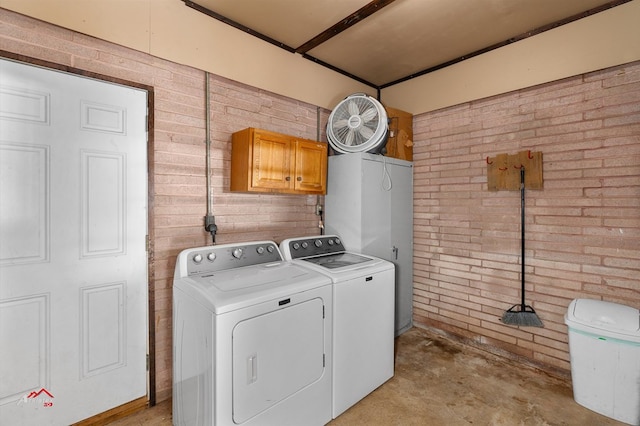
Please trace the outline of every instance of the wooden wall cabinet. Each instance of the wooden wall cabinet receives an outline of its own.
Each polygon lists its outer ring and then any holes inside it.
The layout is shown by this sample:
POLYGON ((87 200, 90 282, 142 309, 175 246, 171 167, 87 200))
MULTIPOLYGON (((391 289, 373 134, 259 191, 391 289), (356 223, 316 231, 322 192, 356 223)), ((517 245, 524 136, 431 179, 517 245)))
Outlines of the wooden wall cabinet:
POLYGON ((232 135, 231 179, 230 186, 231 191, 248 192, 303 194, 316 194, 321 195, 326 193, 327 165, 327 144, 283 134, 254 128, 247 128, 232 135))

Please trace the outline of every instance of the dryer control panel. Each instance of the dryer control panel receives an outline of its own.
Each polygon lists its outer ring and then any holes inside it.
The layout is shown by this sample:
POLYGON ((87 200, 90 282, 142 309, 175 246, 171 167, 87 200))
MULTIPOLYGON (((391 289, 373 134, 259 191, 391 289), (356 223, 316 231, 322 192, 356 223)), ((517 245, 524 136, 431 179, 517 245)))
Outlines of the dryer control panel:
POLYGON ((189 249, 185 250, 179 254, 176 267, 176 272, 183 277, 254 265, 266 263, 279 262, 284 260, 275 242, 267 241, 246 243, 217 245, 189 249))
POLYGON ((335 235, 321 235, 317 236, 291 239, 285 240, 280 244, 286 259, 296 259, 331 254, 344 252, 345 249, 339 237, 335 235))

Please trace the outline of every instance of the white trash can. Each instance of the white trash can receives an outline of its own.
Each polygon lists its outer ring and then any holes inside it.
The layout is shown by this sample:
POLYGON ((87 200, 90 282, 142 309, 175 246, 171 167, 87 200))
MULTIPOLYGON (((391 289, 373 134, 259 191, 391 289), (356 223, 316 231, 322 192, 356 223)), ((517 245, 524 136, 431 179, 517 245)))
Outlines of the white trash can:
POLYGON ((568 327, 572 379, 574 399, 579 404, 591 410, 619 421, 634 425, 640 425, 640 310, 631 307, 615 303, 586 299, 575 299, 570 304, 564 320, 568 327))

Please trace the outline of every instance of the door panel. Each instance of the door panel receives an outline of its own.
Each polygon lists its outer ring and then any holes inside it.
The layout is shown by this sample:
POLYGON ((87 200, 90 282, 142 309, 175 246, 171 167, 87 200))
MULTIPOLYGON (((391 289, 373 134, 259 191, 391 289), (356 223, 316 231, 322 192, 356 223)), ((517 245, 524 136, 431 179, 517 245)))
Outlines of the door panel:
POLYGON ((364 159, 362 163, 362 200, 363 206, 362 245, 361 249, 363 253, 389 260, 392 260, 391 228, 392 216, 391 195, 394 188, 389 179, 389 166, 380 161, 373 161, 364 159))
POLYGON ((47 146, 21 146, 0 141, 0 180, 2 187, 0 194, 0 213, 2 220, 0 227, 0 234, 6 243, 0 243, 0 265, 32 263, 40 263, 46 261, 49 257, 49 230, 48 217, 49 204, 48 171, 49 151, 47 146))
POLYGON ((147 261, 146 246, 147 222, 146 92, 0 59, 0 273, 0 410, 0 417, 9 424, 37 425, 73 423, 146 395, 147 309, 147 261))
POLYGON ((298 392, 321 378, 325 371, 324 358, 324 324, 323 301, 317 298, 242 321, 233 329, 233 418, 235 423, 242 423, 259 414, 298 392))
POLYGON ((413 180, 413 171, 412 166, 396 165, 389 169, 394 186, 391 196, 391 227, 392 245, 395 249, 391 260, 396 266, 396 308, 395 312, 396 336, 400 331, 405 332, 412 325, 413 303, 413 225, 413 180))

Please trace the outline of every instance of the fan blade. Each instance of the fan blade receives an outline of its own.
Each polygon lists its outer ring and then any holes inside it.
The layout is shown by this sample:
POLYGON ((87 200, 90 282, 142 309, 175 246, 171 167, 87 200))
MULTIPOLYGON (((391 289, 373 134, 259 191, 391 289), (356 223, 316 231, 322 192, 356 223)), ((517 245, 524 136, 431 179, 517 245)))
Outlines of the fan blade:
POLYGON ((352 146, 353 145, 354 135, 354 131, 350 130, 347 134, 344 141, 344 145, 348 146, 352 146))
POLYGON ((361 135, 367 140, 368 140, 374 135, 374 131, 370 128, 365 126, 362 126, 359 130, 360 135, 361 135))
POLYGON ((351 115, 357 115, 359 114, 359 110, 357 105, 354 101, 350 101, 348 105, 348 110, 351 115))
POLYGON ((337 130, 348 126, 348 119, 341 119, 337 120, 333 123, 332 128, 335 130, 337 130))
POLYGON ((370 121, 371 120, 376 117, 377 113, 376 109, 374 108, 370 108, 368 109, 362 113, 361 117, 362 119, 365 123, 370 121))

